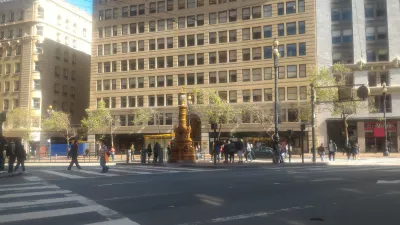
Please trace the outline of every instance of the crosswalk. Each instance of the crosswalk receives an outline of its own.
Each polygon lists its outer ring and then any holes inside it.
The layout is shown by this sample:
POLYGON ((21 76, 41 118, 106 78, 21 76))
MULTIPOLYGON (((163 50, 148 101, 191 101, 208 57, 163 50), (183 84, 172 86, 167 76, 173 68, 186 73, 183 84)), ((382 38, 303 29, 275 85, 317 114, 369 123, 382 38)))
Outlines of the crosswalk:
POLYGON ((137 165, 135 166, 112 166, 107 173, 100 173, 101 169, 98 166, 86 167, 80 170, 76 169, 75 168, 69 171, 64 167, 52 168, 45 168, 45 167, 35 170, 29 171, 29 175, 24 176, 24 178, 34 182, 34 178, 30 177, 30 174, 41 178, 47 180, 75 179, 90 179, 110 177, 127 176, 155 175, 164 174, 192 173, 227 170, 228 169, 219 169, 193 168, 171 167, 157 167, 137 165))
POLYGON ((112 224, 115 225, 139 225, 139 224, 102 205, 68 190, 64 190, 57 186, 46 182, 38 177, 36 177, 35 182, 25 180, 23 183, 0 185, 0 224, 53 224, 100 225, 112 224), (76 216, 80 216, 77 221, 76 216))
POLYGON ((264 170, 271 171, 279 173, 294 174, 320 173, 334 173, 350 171, 351 172, 366 172, 364 171, 373 172, 396 173, 400 172, 400 166, 362 166, 364 165, 358 166, 342 166, 344 165, 336 166, 328 166, 324 165, 310 166, 288 166, 282 165, 275 167, 263 167, 264 170))

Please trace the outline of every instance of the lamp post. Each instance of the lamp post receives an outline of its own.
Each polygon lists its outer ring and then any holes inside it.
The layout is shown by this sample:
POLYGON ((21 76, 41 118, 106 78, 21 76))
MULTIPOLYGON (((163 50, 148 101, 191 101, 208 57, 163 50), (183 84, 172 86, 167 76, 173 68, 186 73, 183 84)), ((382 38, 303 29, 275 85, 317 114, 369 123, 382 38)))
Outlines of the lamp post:
MULTIPOLYGON (((187 104, 188 108, 188 125, 191 129, 191 105, 193 104, 192 97, 189 93, 188 95, 188 100, 187 104)), ((191 133, 189 134, 190 136, 191 138, 191 133)), ((193 147, 193 142, 192 145, 193 147)))
POLYGON ((52 104, 51 106, 50 104, 47 110, 47 114, 48 112, 49 116, 52 114, 53 110, 52 104))
POLYGON ((275 130, 274 147, 278 154, 280 149, 277 149, 279 145, 279 118, 278 110, 279 108, 279 99, 278 80, 279 73, 278 71, 279 63, 278 61, 280 56, 278 46, 279 46, 279 42, 275 36, 273 44, 274 50, 273 48, 274 68, 275 75, 274 80, 275 96, 274 107, 274 120, 275 130))
POLYGON ((387 128, 386 111, 386 96, 387 90, 386 83, 385 81, 382 85, 383 104, 384 122, 384 147, 383 156, 387 156, 389 155, 388 148, 387 132, 387 128))

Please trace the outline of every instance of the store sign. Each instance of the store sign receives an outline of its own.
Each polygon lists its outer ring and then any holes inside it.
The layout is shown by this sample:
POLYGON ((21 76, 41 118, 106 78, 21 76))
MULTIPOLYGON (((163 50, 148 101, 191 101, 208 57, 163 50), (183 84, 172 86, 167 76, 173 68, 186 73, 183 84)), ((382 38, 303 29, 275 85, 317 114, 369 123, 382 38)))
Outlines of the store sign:
MULTIPOLYGON (((364 122, 364 130, 368 131, 366 130, 372 131, 376 128, 384 128, 384 122, 364 122)), ((395 121, 387 121, 387 130, 390 131, 397 131, 397 122, 395 121)))

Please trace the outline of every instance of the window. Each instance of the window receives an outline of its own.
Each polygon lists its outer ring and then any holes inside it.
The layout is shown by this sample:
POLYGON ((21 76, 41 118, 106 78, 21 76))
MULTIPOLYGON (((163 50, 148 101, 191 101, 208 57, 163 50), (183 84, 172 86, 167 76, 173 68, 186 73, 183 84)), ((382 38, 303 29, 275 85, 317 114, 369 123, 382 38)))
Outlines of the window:
POLYGON ((197 65, 203 65, 204 63, 204 53, 197 53, 197 65))
POLYGON ((186 0, 178 0, 178 9, 185 9, 186 7, 186 0))
POLYGON ((268 5, 264 5, 263 8, 263 14, 264 12, 263 16, 266 17, 272 17, 272 5, 270 4, 268 5))
POLYGON ((36 26, 36 31, 37 35, 43 36, 43 28, 44 30, 43 26, 36 26))
POLYGON ((332 9, 331 14, 331 21, 340 21, 340 10, 336 9, 332 9))
POLYGON ((262 74, 262 69, 260 68, 255 68, 253 69, 252 70, 252 77, 253 77, 252 81, 261 81, 262 79, 261 72, 262 74))
POLYGON ((144 59, 138 59, 138 70, 144 70, 144 59))
MULTIPOLYGON (((36 48, 36 54, 41 54, 43 53, 42 48, 42 44, 38 43, 35 44, 36 48)), ((16 54, 17 56, 21 55, 22 51, 22 46, 20 45, 16 45, 16 54)))
POLYGON ((219 31, 218 35, 219 37, 219 43, 226 43, 227 41, 227 31, 219 31))
POLYGON ((6 64, 5 70, 5 74, 8 75, 11 73, 11 64, 6 64))
POLYGON ((144 41, 142 40, 140 41, 138 41, 138 51, 144 51, 144 41))
POLYGON ((286 73, 285 66, 279 66, 278 71, 278 79, 285 79, 286 77, 286 73))
POLYGON ((156 65, 156 64, 154 56, 153 58, 149 58, 149 69, 155 69, 156 65))
POLYGON ((237 82, 237 71, 235 70, 230 70, 229 73, 229 82, 232 83, 237 82))
POLYGON ((271 80, 272 78, 272 67, 265 67, 264 70, 264 80, 271 80))
POLYGON ((388 61, 388 50, 386 49, 379 49, 378 52, 378 61, 388 61))
POLYGON ((117 87, 116 83, 116 79, 112 79, 111 82, 112 80, 111 85, 112 90, 116 90, 117 88, 115 87, 117 87))
POLYGON ((345 29, 347 30, 343 30, 343 42, 346 43, 351 43, 352 41, 352 36, 353 38, 352 33, 352 29, 345 29))
POLYGON ((283 24, 278 24, 278 36, 284 36, 285 35, 284 24, 282 23, 283 24))
POLYGON ((44 8, 40 6, 39 6, 37 10, 38 15, 37 13, 38 18, 43 19, 44 17, 44 8))
POLYGON ((129 89, 133 89, 136 88, 136 78, 129 78, 129 89))
POLYGON ((286 14, 291 14, 296 13, 296 2, 294 1, 289 1, 291 2, 286 2, 286 14))
POLYGON ((178 65, 179 67, 184 66, 185 66, 185 55, 179 55, 178 58, 178 65))
POLYGON ((209 84, 216 84, 217 83, 217 79, 216 72, 209 72, 209 84))
POLYGON ((174 19, 167 19, 167 30, 171 30, 174 29, 174 19))
POLYGON ((236 62, 237 60, 237 51, 235 50, 230 50, 229 53, 229 62, 236 62))
POLYGON ((8 99, 4 99, 3 102, 3 110, 8 110, 9 108, 9 100, 8 99))
POLYGON ((164 49, 165 47, 165 42, 164 44, 165 39, 164 38, 160 38, 158 39, 157 40, 157 47, 160 51, 160 49, 164 49))
POLYGON ((196 76, 196 83, 197 85, 202 84, 204 84, 204 73, 200 72, 202 73, 197 73, 196 76))
POLYGON ((272 57, 272 47, 270 46, 264 46, 264 59, 271 59, 272 57))
POLYGON ((272 36, 272 26, 270 25, 266 26, 263 27, 264 38, 271 38, 272 36))
POLYGON ((252 30, 252 34, 253 40, 260 39, 261 39, 261 27, 253 27, 252 30))
POLYGON ((243 97, 243 102, 250 102, 251 100, 250 90, 244 90, 242 91, 243 97))
POLYGON ((209 5, 212 5, 217 4, 217 0, 209 0, 209 5))
POLYGON ((121 60, 121 71, 128 71, 128 60, 121 60))
POLYGON ((138 88, 144 88, 144 77, 139 77, 138 76, 137 81, 138 88))
POLYGON ((138 32, 140 33, 144 33, 145 31, 145 23, 143 22, 139 22, 138 25, 138 32))
MULTIPOLYGON (((123 24, 122 27, 121 34, 124 35, 128 35, 128 24, 123 24)), ((111 32, 111 30, 109 31, 111 32)), ((109 34, 111 35, 111 33, 109 34)))
POLYGON ((174 66, 174 63, 173 56, 167 56, 166 59, 167 67, 169 68, 174 66))
POLYGON ((190 46, 195 46, 195 35, 187 35, 187 44, 188 48, 190 46))
POLYGON ((287 55, 288 57, 293 56, 297 56, 297 44, 287 44, 287 55))
POLYGON ((296 22, 292 22, 294 23, 287 23, 286 26, 286 31, 287 35, 296 35, 297 31, 296 30, 296 22))
POLYGON ((195 55, 193 54, 188 54, 187 57, 187 66, 191 66, 195 65, 195 55))
POLYGON ((129 10, 128 6, 124 6, 126 7, 122 7, 122 17, 128 17, 128 12, 129 10))
POLYGON ((371 41, 375 40, 375 27, 366 27, 366 39, 367 41, 371 41))
POLYGON ((110 44, 105 44, 104 47, 104 55, 110 55, 111 53, 111 49, 109 48, 111 48, 110 44))
POLYGON ((149 87, 152 88, 156 87, 156 80, 155 76, 150 76, 149 78, 148 76, 149 82, 149 87))
MULTIPOLYGON (((136 34, 137 32, 137 24, 135 23, 130 23, 129 26, 130 34, 136 34)), ((115 34, 114 36, 116 36, 115 34)))
POLYGON ((167 75, 166 78, 166 86, 173 86, 173 75, 167 75))
POLYGON ((186 76, 187 81, 187 85, 195 85, 195 75, 194 73, 191 73, 187 74, 187 78, 186 76))
POLYGON ((228 82, 227 77, 227 71, 219 71, 218 74, 218 79, 219 83, 226 83, 228 82))
POLYGON ((216 57, 217 59, 216 54, 216 52, 210 52, 209 55, 209 64, 215 64, 217 60, 216 57))
POLYGON ((178 46, 179 48, 187 46, 186 45, 186 37, 184 36, 178 36, 178 46))
POLYGON ((156 43, 155 39, 150 39, 149 42, 149 50, 155 50, 156 48, 156 43))
POLYGON ((236 22, 237 20, 237 11, 236 9, 232 9, 230 10, 229 11, 229 22, 236 22))
POLYGON ((272 95, 273 97, 272 92, 272 88, 265 88, 264 91, 264 101, 272 101, 272 95))
POLYGON ((185 84, 185 75, 183 74, 178 74, 178 86, 184 86, 185 84))
POLYGON ((260 89, 254 89, 253 92, 253 102, 261 102, 262 100, 262 90, 260 89))
POLYGON ((243 8, 242 11, 242 20, 249 20, 250 18, 250 8, 243 8))
POLYGON ((352 12, 350 8, 346 8, 348 9, 342 9, 342 20, 345 21, 351 21, 352 19, 352 12))
POLYGON ((132 70, 130 71, 135 70, 137 69, 137 67, 136 61, 134 58, 133 60, 129 60, 129 70, 132 70))
POLYGON ((172 125, 172 113, 166 113, 165 116, 165 125, 172 125))
POLYGON ((167 37, 167 46, 168 50, 169 48, 173 48, 174 47, 173 44, 173 37, 169 37, 168 39, 167 37))
POLYGON ((298 110, 296 109, 288 109, 288 122, 298 122, 298 110))
POLYGON ((226 63, 227 61, 227 51, 219 51, 218 54, 219 59, 219 63, 226 63))
POLYGON ((204 24, 204 14, 201 14, 197 15, 197 26, 203 26, 204 24))
POLYGON ((287 78, 297 78, 297 65, 290 65, 288 66, 287 67, 287 78))
POLYGON ((187 19, 187 27, 195 27, 196 23, 196 18, 193 14, 193 16, 188 16, 187 19))
POLYGON ((157 7, 156 2, 150 2, 149 5, 149 12, 150 14, 158 12, 157 11, 157 7))
POLYGON ((218 15, 218 22, 221 23, 227 23, 227 12, 225 11, 221 11, 223 12, 219 12, 218 15))
POLYGON ((245 48, 247 49, 242 49, 242 61, 249 61, 250 59, 250 48, 245 48))
POLYGON ((210 13, 209 16, 209 24, 216 24, 217 22, 217 13, 210 13))
POLYGON ((219 98, 224 102, 227 102, 227 91, 219 91, 218 94, 219 98))
POLYGON ((42 99, 38 98, 33 98, 32 101, 32 108, 35 109, 40 109, 40 100, 42 99))
POLYGON ((197 34, 197 45, 204 45, 204 34, 197 34))
POLYGON ((285 101, 285 89, 283 86, 282 88, 278 88, 279 96, 279 101, 285 101))
POLYGON ((332 44, 339 44, 341 41, 341 31, 339 30, 334 30, 336 31, 332 31, 332 44))
POLYGON ((237 40, 237 30, 229 30, 229 42, 236 42, 237 40))
POLYGON ((278 15, 284 15, 284 3, 278 3, 277 6, 278 11, 278 15))
POLYGON ((155 32, 156 30, 156 21, 149 21, 149 32, 155 32))
POLYGON ((254 19, 261 18, 261 6, 255 6, 257 7, 252 7, 252 18, 254 19))
POLYGON ((209 35, 209 44, 215 44, 217 40, 217 33, 215 32, 210 32, 209 35))
POLYGON ((250 69, 243 69, 242 72, 242 78, 243 82, 246 82, 251 81, 250 73, 250 69))
MULTIPOLYGON (((18 81, 14 81, 14 85, 13 83, 14 87, 14 92, 19 92, 20 88, 20 82, 18 81)), ((34 79, 34 86, 32 87, 36 88, 35 83, 35 81, 38 82, 39 82, 39 88, 34 90, 40 90, 40 80, 35 80, 34 79)))
POLYGON ((120 9, 116 8, 113 8, 113 19, 117 19, 118 17, 118 10, 120 9))
POLYGON ((237 103, 237 91, 229 91, 229 103, 237 103))
POLYGON ((307 87, 305 86, 300 86, 299 88, 300 96, 300 100, 307 100, 307 87))
POLYGON ((40 70, 40 63, 37 61, 35 61, 34 64, 34 70, 35 72, 39 72, 40 70))
MULTIPOLYGON (((135 45, 137 45, 136 41, 130 41, 129 44, 129 52, 136 52, 137 50, 137 46, 135 45)), ((122 47, 121 46, 122 50, 122 53, 127 53, 128 43, 126 42, 121 43, 122 47)))
POLYGON ((174 0, 167 0, 167 11, 173 11, 174 5, 174 0))
POLYGON ((375 62, 376 60, 376 52, 373 50, 368 50, 367 53, 367 62, 375 62))
POLYGON ((380 40, 386 40, 387 38, 387 30, 385 25, 381 26, 378 26, 377 29, 377 39, 380 40))
POLYGON ((243 28, 242 31, 242 40, 250 40, 250 28, 243 28))
POLYGON ((376 17, 385 17, 386 15, 386 4, 382 3, 378 3, 380 4, 377 4, 376 11, 376 17))
POLYGON ((298 0, 298 12, 300 13, 305 12, 305 0, 298 0))
POLYGON ((140 4, 139 7, 139 15, 145 15, 145 4, 140 4))
POLYGON ((112 9, 106 9, 105 12, 105 20, 109 20, 112 19, 112 9))
POLYGON ((374 18, 374 9, 372 5, 366 5, 365 8, 365 17, 368 18, 374 18))
POLYGON ((306 43, 304 42, 300 43, 299 44, 299 56, 303 56, 306 55, 306 43))
POLYGON ((252 52, 253 60, 260 60, 262 58, 261 53, 261 47, 255 47, 257 48, 252 48, 252 52))
POLYGON ((19 63, 15 63, 14 68, 14 72, 15 74, 19 74, 21 71, 21 64, 19 63))

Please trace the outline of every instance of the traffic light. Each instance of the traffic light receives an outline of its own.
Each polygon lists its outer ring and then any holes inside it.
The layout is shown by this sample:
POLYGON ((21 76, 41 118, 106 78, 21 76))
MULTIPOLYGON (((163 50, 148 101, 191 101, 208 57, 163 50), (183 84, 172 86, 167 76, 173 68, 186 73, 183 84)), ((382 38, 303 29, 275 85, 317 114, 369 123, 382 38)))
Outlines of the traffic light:
POLYGON ((211 129, 214 130, 218 129, 218 127, 217 123, 211 123, 211 129))
POLYGON ((353 100, 353 91, 352 87, 339 87, 338 92, 339 101, 353 100))

